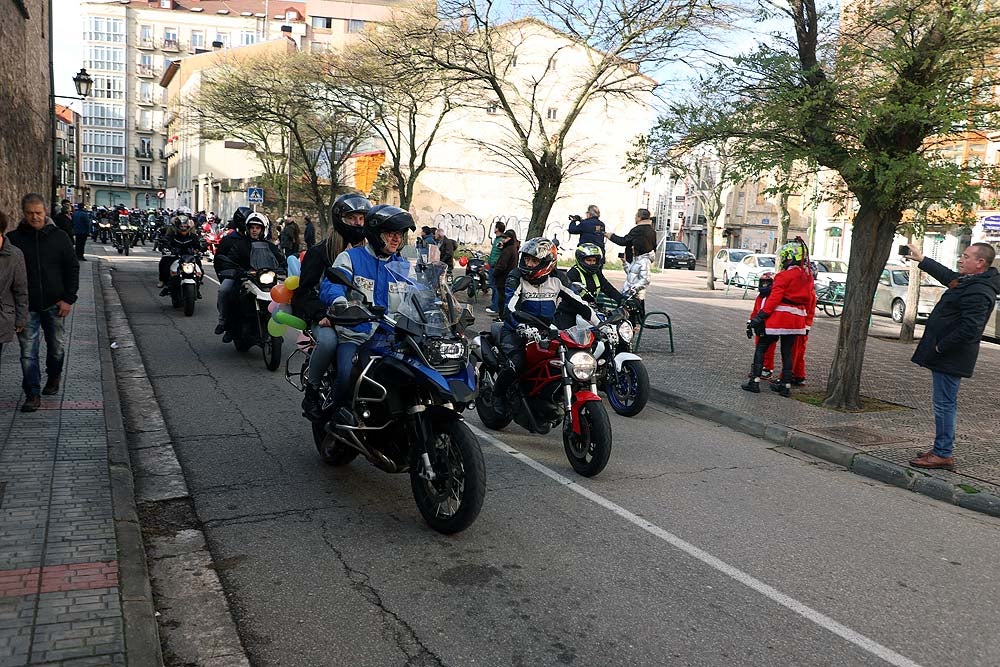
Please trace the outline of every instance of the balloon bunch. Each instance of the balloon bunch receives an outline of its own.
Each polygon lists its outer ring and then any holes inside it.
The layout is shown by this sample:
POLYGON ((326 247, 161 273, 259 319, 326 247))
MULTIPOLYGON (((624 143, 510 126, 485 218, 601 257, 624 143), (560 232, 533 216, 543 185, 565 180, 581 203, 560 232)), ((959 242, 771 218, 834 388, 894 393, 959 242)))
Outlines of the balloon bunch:
POLYGON ((275 285, 270 291, 272 302, 268 307, 271 317, 267 326, 268 333, 273 336, 282 336, 289 327, 299 330, 304 330, 308 324, 302 319, 292 315, 290 303, 294 290, 299 286, 301 267, 300 260, 294 256, 289 256, 287 260, 287 277, 282 284, 275 285))

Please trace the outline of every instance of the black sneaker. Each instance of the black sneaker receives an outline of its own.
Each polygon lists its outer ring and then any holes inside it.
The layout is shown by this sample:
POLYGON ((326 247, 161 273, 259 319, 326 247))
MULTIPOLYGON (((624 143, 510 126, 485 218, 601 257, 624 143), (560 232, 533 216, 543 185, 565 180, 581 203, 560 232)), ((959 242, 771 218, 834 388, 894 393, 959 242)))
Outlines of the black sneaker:
POLYGON ((322 398, 317 388, 307 384, 305 389, 305 393, 301 405, 304 417, 311 421, 315 422, 322 419, 322 398))
POLYGON ((165 296, 169 295, 170 291, 170 287, 163 287, 160 292, 159 296, 165 296))
POLYGON ((786 383, 780 382, 778 383, 772 383, 770 386, 771 390, 776 392, 780 394, 781 396, 786 397, 790 397, 790 384, 786 383))
POLYGON ((232 334, 228 332, 225 332, 223 336, 222 341, 224 343, 228 343, 232 342, 233 338, 232 334))
POLYGON ((753 393, 760 393, 759 383, 753 379, 749 379, 741 385, 741 388, 746 391, 753 393))
POLYGON ((216 335, 220 335, 224 333, 225 333, 225 325, 221 323, 217 324, 217 325, 214 330, 214 334, 216 335))

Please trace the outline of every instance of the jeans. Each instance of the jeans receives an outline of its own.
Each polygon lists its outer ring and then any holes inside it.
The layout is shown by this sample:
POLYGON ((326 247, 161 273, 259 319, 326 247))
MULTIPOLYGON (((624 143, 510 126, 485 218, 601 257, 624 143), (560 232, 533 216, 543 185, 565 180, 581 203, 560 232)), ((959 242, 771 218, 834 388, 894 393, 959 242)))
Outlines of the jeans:
POLYGON ((325 373, 333 361, 337 350, 338 338, 335 331, 332 327, 324 327, 316 326, 312 332, 317 342, 310 356, 308 375, 308 382, 315 387, 319 386, 325 373))
POLYGON ((217 299, 217 308, 219 316, 219 323, 223 325, 235 309, 235 302, 238 294, 237 289, 237 281, 231 278, 226 278, 221 281, 217 299))
POLYGON ((61 376, 64 360, 64 328, 66 319, 58 316, 58 304, 41 311, 30 311, 27 325, 18 336, 21 352, 20 358, 23 378, 22 387, 26 397, 38 397, 41 392, 39 357, 40 334, 44 334, 46 345, 46 373, 49 378, 61 376))
POLYGON ((494 269, 491 267, 488 271, 488 276, 489 284, 491 287, 491 309, 499 314, 500 310, 501 290, 498 290, 495 284, 494 277, 494 269))
POLYGON ((75 248, 78 259, 83 259, 85 246, 88 235, 86 234, 75 234, 75 248))
POLYGON ((956 376, 932 370, 933 408, 936 430, 933 450, 934 454, 941 457, 948 458, 952 456, 954 443, 957 408, 957 399, 961 378, 956 376))

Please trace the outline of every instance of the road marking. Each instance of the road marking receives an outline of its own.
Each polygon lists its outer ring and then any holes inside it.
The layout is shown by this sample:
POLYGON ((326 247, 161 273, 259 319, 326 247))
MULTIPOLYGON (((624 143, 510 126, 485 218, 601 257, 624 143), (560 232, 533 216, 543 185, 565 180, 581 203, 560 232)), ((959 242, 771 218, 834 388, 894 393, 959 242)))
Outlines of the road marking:
POLYGON ((221 286, 220 282, 214 278, 206 274, 203 274, 203 277, 219 286, 221 286))
POLYGON ((899 667, 920 667, 918 663, 884 646, 776 589, 760 580, 712 555, 664 529, 627 510, 606 498, 576 483, 501 441, 470 423, 470 428, 481 438, 517 460, 532 468, 570 490, 597 504, 685 553, 832 633, 892 665, 899 667))

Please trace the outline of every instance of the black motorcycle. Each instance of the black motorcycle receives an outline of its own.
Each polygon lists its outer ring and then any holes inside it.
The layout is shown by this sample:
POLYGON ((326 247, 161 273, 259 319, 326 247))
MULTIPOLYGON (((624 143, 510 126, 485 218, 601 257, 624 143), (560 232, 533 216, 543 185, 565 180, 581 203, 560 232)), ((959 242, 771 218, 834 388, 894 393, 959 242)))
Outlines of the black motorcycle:
POLYGON ((480 292, 486 294, 492 289, 489 278, 489 266, 483 253, 479 251, 471 251, 467 258, 464 275, 454 280, 451 288, 456 292, 466 291, 470 301, 475 300, 480 292))
POLYGON ((133 240, 135 229, 132 225, 130 218, 126 215, 121 215, 112 235, 112 244, 119 254, 129 255, 130 251, 133 246, 133 240))
POLYGON ((170 266, 170 279, 167 285, 173 308, 183 308, 184 315, 189 317, 193 315, 196 301, 201 298, 201 287, 203 280, 203 270, 200 262, 201 254, 194 248, 182 250, 176 260, 170 266))
MULTIPOLYGON (((475 521, 481 509, 486 491, 485 465, 479 442, 459 414, 474 401, 476 382, 465 328, 475 322, 470 311, 456 301, 445 284, 446 266, 439 263, 413 268, 404 260, 389 266, 397 283, 407 285, 396 313, 387 316, 384 308, 365 303, 363 295, 352 288, 350 280, 332 268, 326 274, 330 280, 348 287, 350 297, 361 296, 344 310, 327 315, 334 324, 348 327, 371 322, 382 329, 359 356, 351 378, 351 410, 357 419, 356 425, 345 424, 331 414, 330 398, 336 371, 329 370, 321 387, 326 417, 312 425, 315 445, 325 463, 342 467, 361 454, 382 471, 409 474, 411 489, 421 515, 434 530, 446 534, 461 532, 475 521)), ((286 378, 291 380, 306 373, 313 344, 305 344, 286 361, 286 378), (290 372, 294 356, 304 355, 298 374, 290 372)))
POLYGON ((98 221, 93 233, 93 239, 95 242, 99 240, 100 243, 105 244, 109 242, 113 236, 112 223, 108 218, 100 218, 98 221))
POLYGON ((635 330, 630 320, 630 301, 626 299, 622 307, 600 311, 602 322, 595 332, 596 340, 591 352, 598 361, 597 374, 597 386, 607 394, 608 402, 616 413, 629 417, 639 414, 648 402, 650 390, 648 374, 641 358, 632 352, 631 344, 635 330))
MULTIPOLYGON (((267 369, 272 372, 280 366, 283 340, 282 336, 272 336, 268 331, 267 325, 271 316, 268 309, 272 301, 270 290, 284 278, 285 270, 273 255, 267 242, 258 241, 251 244, 251 270, 243 273, 240 282, 236 315, 231 322, 228 317, 226 323, 227 332, 231 335, 235 348, 240 352, 245 352, 255 345, 261 347, 264 362, 267 369)), ((219 266, 223 258, 216 258, 216 268, 225 268, 219 266)))

